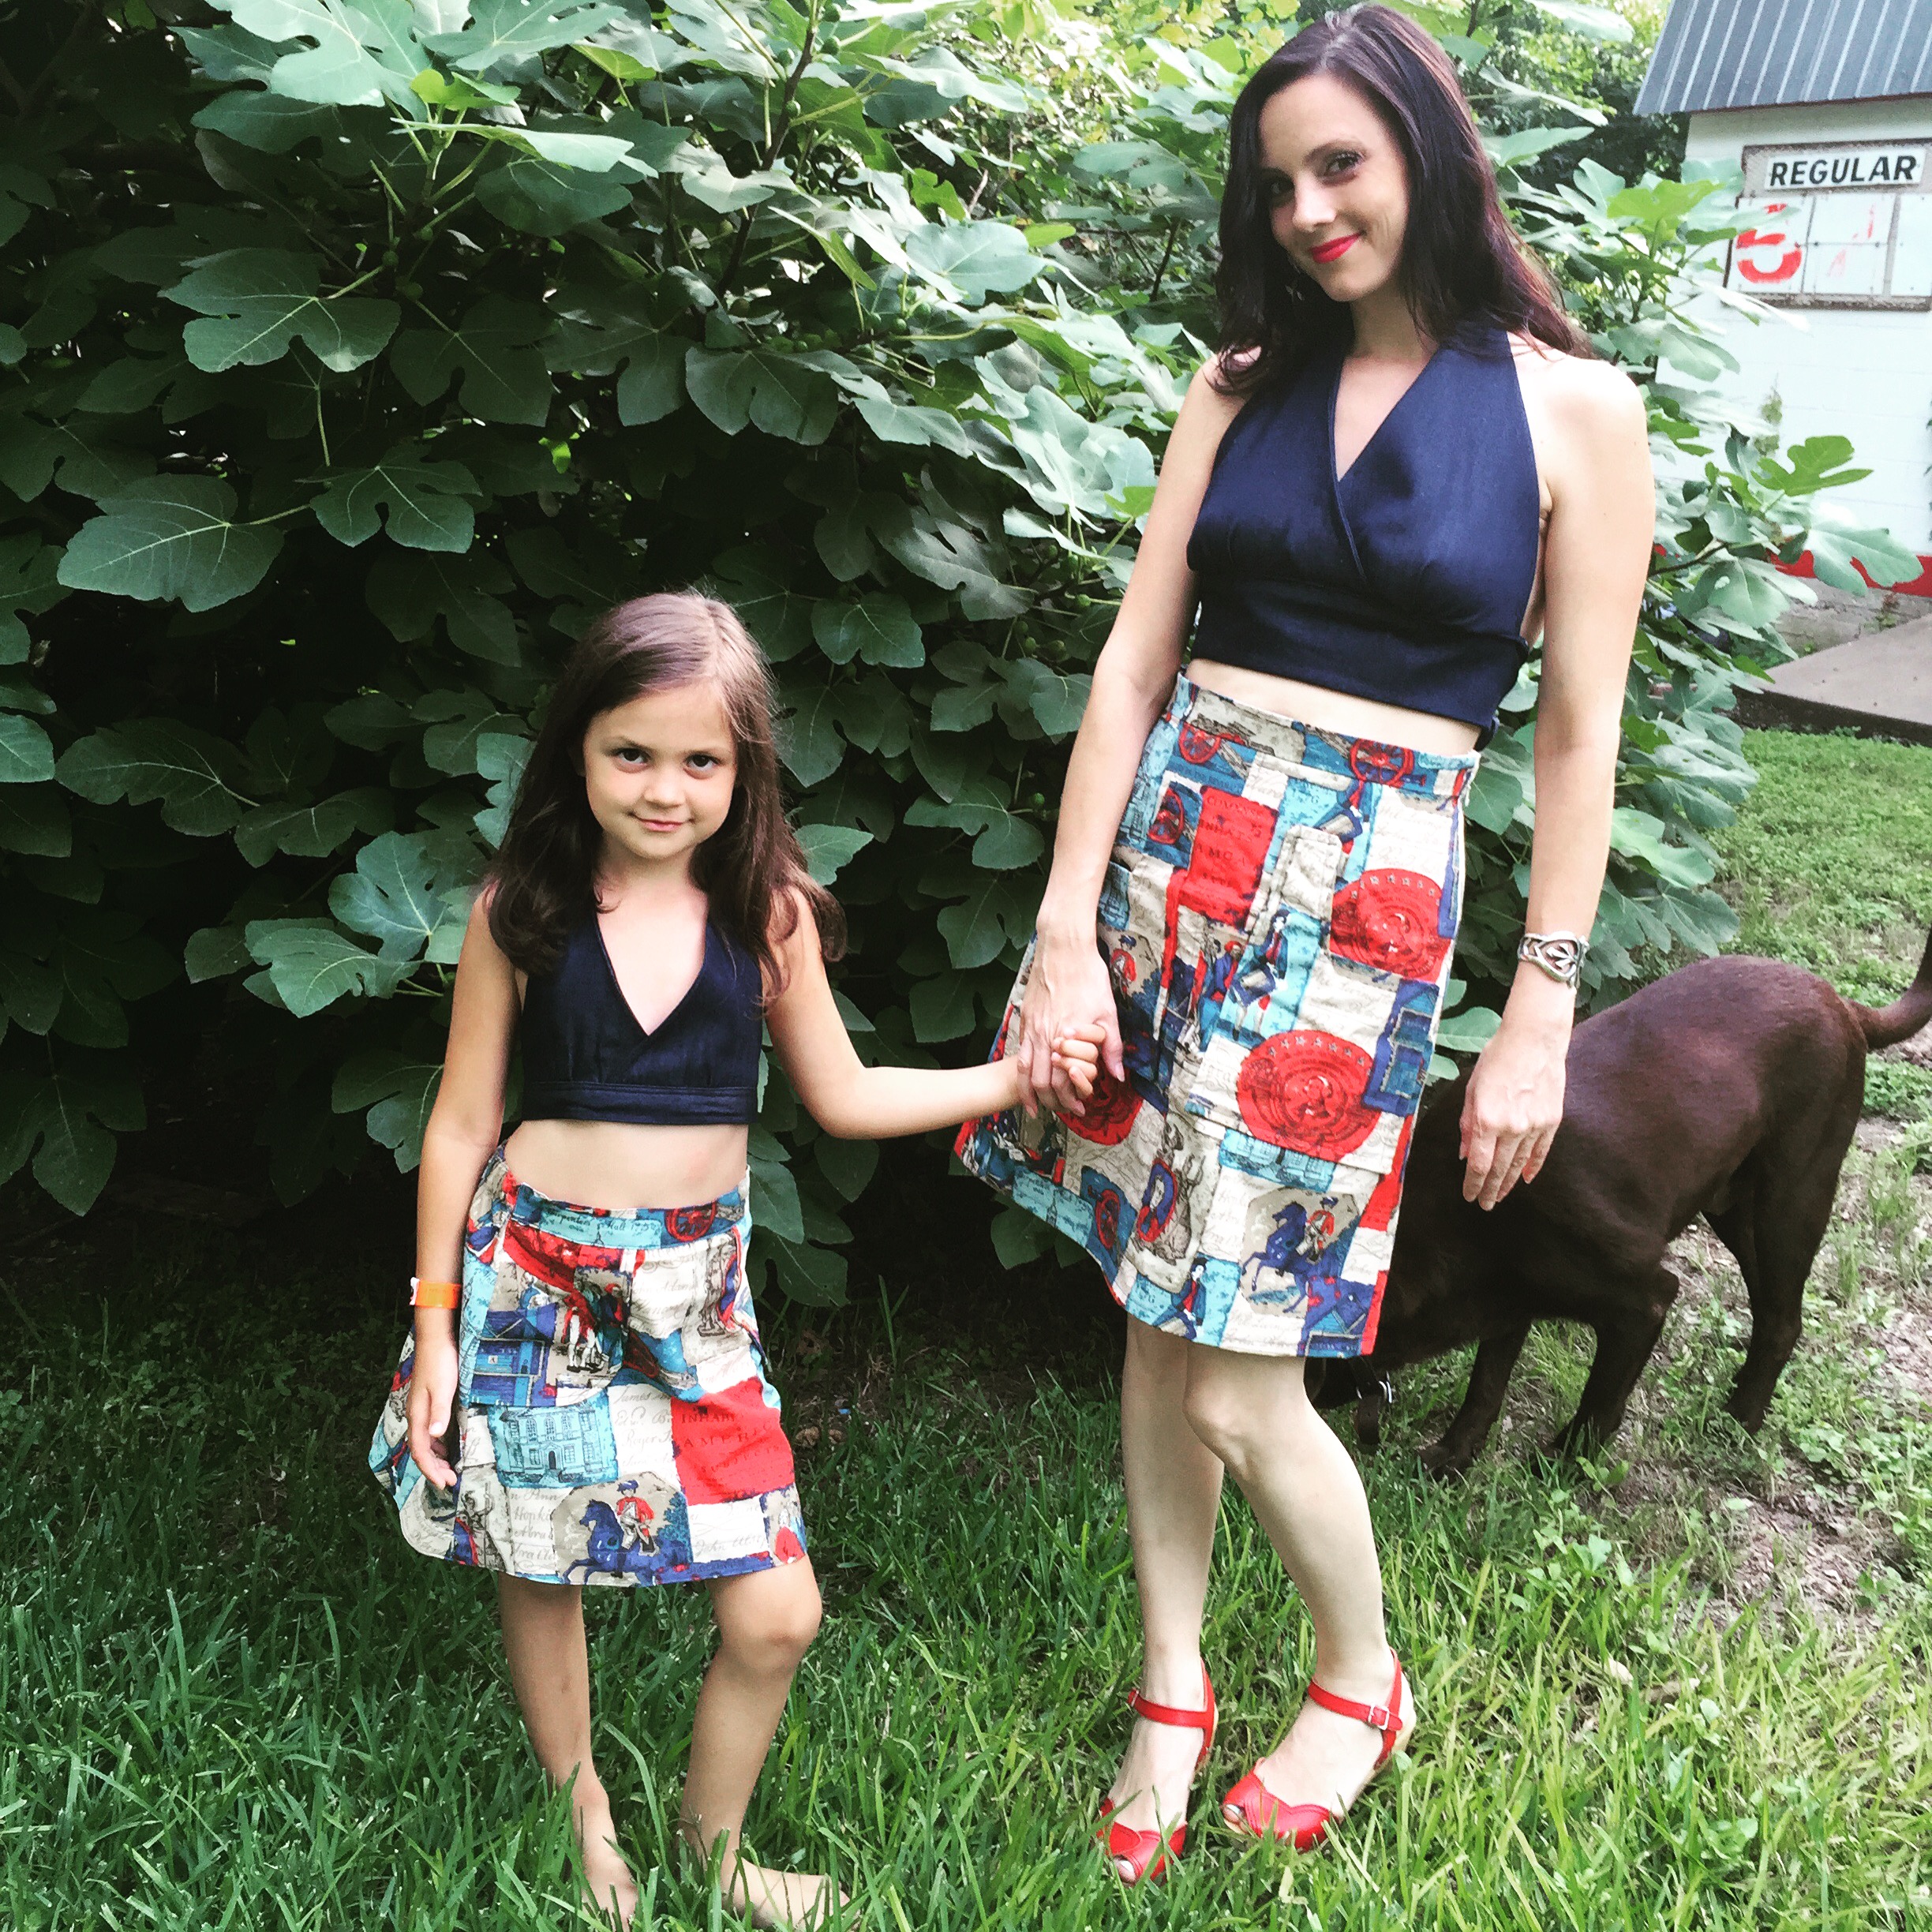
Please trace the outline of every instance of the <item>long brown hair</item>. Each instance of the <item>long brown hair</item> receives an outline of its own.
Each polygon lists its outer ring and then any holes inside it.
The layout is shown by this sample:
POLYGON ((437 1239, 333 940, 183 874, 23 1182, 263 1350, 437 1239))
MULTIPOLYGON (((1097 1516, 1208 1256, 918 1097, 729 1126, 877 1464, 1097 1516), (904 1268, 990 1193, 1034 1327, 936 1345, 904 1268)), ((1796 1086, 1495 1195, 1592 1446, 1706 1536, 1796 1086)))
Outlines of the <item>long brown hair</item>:
POLYGON ((1436 343, 1450 340, 1480 319, 1576 355, 1593 353, 1565 312, 1553 283, 1510 227, 1480 136, 1447 55, 1428 32, 1388 6, 1363 4, 1333 13, 1303 29, 1260 67, 1245 85, 1230 114, 1229 170, 1219 213, 1220 259, 1215 279, 1221 318, 1216 387, 1245 395, 1292 376, 1315 354, 1353 339, 1348 305, 1331 300, 1286 253, 1271 234, 1258 124, 1265 103, 1283 88, 1311 74, 1327 73, 1354 88, 1377 113, 1400 148, 1406 166, 1410 212, 1398 273, 1418 328, 1436 343))
POLYGON ((514 964, 534 975, 554 966, 571 927, 596 910, 596 874, 605 836, 590 810, 581 762, 586 734, 595 718, 646 693, 709 682, 720 692, 734 745, 736 769, 732 800, 723 826, 692 855, 692 877, 709 897, 710 915, 758 960, 773 991, 784 983, 777 949, 796 929, 799 894, 811 908, 826 957, 841 957, 845 934, 842 912, 829 892, 811 878, 798 837, 784 814, 774 737, 775 685, 768 662, 728 604, 693 593, 661 593, 629 601, 603 614, 587 628, 567 660, 519 786, 505 837, 489 871, 489 922, 494 940, 514 964))

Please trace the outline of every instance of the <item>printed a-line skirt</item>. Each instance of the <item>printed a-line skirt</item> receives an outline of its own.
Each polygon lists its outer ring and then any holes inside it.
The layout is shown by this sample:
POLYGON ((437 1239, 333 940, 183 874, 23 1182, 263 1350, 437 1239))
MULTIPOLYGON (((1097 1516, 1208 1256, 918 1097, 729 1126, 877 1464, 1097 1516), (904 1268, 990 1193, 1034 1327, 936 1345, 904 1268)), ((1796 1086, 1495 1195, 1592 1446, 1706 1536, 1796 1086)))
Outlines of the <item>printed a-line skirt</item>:
MULTIPOLYGON (((1099 942, 1110 964, 1128 1078, 1103 1077, 1080 1118, 1009 1112, 966 1124, 956 1151, 981 1180, 1085 1248, 1130 1316, 1183 1339, 1253 1354, 1349 1357, 1370 1352, 1396 1229, 1402 1179, 1449 971, 1462 890, 1463 799, 1478 758, 1429 754, 1305 727, 1197 687, 1184 676, 1147 743, 1099 903, 1099 942)), ((1007 1007, 995 1058, 1025 997, 1034 961, 1030 949, 1007 1007)))
POLYGON ((742 1189, 704 1206, 622 1213, 551 1200, 515 1180, 500 1148, 481 1174, 467 1224, 459 1314, 455 1489, 436 1489, 410 1455, 406 1407, 414 1346, 406 1343, 369 1451, 372 1472, 397 1504, 404 1537, 425 1555, 548 1582, 627 1586, 731 1576, 802 1559, 806 1549, 792 1449, 781 1425, 778 1395, 768 1380, 743 1260, 751 1226, 742 1189))

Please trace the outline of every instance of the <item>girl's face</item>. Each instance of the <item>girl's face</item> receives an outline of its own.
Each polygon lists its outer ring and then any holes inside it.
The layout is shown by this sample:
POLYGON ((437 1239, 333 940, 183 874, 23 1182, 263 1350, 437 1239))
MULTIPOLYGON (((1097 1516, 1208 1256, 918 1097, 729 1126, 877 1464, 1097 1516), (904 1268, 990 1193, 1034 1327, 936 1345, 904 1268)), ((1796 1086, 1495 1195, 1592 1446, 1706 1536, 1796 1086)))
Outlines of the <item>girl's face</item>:
POLYGON ((1370 294, 1389 283, 1398 271, 1408 216, 1408 176, 1399 144, 1377 112, 1356 89, 1330 75, 1312 73, 1279 90, 1264 104, 1259 119, 1263 186, 1275 240, 1331 299, 1346 303, 1370 294))
POLYGON ((685 859, 724 824, 732 803, 736 772, 735 747, 722 698, 715 685, 706 681, 647 693, 595 717, 584 736, 582 758, 590 807, 610 848, 654 865, 685 859))

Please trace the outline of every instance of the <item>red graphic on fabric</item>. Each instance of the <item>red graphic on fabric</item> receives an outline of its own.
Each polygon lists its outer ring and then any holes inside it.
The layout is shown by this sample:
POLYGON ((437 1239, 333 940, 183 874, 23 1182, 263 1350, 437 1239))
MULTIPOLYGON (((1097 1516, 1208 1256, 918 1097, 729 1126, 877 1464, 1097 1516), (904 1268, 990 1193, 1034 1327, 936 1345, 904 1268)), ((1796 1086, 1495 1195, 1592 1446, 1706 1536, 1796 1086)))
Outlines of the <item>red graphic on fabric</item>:
POLYGON ((1441 886, 1425 874, 1387 868, 1368 870, 1336 894, 1332 904, 1330 949, 1334 954, 1393 972, 1406 979, 1434 980, 1447 958, 1451 941, 1438 930, 1441 904, 1441 886))
POLYGON ((1379 1271, 1358 1349, 1358 1354, 1363 1357, 1372 1354, 1374 1350, 1379 1324, 1379 1317, 1387 1279, 1387 1271, 1379 1271))
POLYGON ((801 1560, 806 1554, 803 1546, 794 1531, 788 1526, 781 1529, 772 1544, 772 1552, 776 1560, 782 1564, 801 1560))
POLYGON ((1403 1174, 1415 1118, 1413 1114, 1404 1120, 1390 1168, 1377 1183, 1361 1215, 1360 1226, 1368 1230, 1387 1230, 1393 1223, 1400 1201, 1403 1174))
POLYGON ((1323 1031, 1299 1030, 1273 1035, 1250 1052, 1242 1064, 1237 1084, 1237 1101, 1244 1121, 1256 1138, 1329 1162, 1339 1160, 1364 1143, 1383 1115, 1364 1104, 1362 1097, 1372 1069, 1372 1057, 1350 1042, 1323 1031))
POLYGON ((696 1401, 675 1399, 671 1402, 673 1450, 679 1480, 688 1503, 728 1502, 755 1497, 789 1486, 795 1480, 793 1455, 776 1410, 766 1405, 759 1380, 752 1376, 721 1392, 704 1395, 696 1401))
POLYGON ((1124 1199, 1118 1189, 1109 1186, 1100 1192, 1094 1203, 1095 1234, 1102 1247, 1110 1254, 1117 1252, 1120 1245, 1120 1222, 1124 1208, 1124 1199))
POLYGON ((1224 924, 1244 925, 1249 914, 1275 830, 1277 814, 1271 806, 1210 788, 1204 792, 1200 818, 1196 832, 1189 867, 1182 877, 1178 902, 1224 924))
POLYGON ((655 1513, 650 1506, 642 1496, 633 1494, 620 1496, 614 1507, 614 1512, 620 1522, 627 1521, 635 1523, 642 1533, 648 1535, 655 1513))
POLYGON ((1125 985, 1131 986, 1137 981, 1138 973, 1131 950, 1124 948, 1115 949, 1110 956, 1109 963, 1117 979, 1125 985))
POLYGON ((665 1214, 665 1229, 675 1242, 688 1242, 700 1240, 710 1234, 717 1219, 717 1203, 672 1209, 665 1214))
POLYGON ((1225 745, 1231 743, 1245 747, 1245 742, 1228 734, 1210 732, 1191 723, 1183 724, 1177 737, 1177 751, 1184 762, 1203 766, 1215 759, 1225 745))
POLYGON ((1146 835, 1148 844, 1178 848, 1186 832, 1185 813, 1178 793, 1170 786, 1164 793, 1146 835))
POLYGON ((575 1288, 578 1268, 616 1272, 622 1261, 621 1250, 582 1243, 513 1220, 505 1229, 503 1243, 514 1263, 534 1279, 552 1289, 567 1292, 575 1288))
POLYGON ((1410 749, 1364 739, 1354 742, 1350 747, 1346 758, 1351 771, 1360 779, 1387 783, 1398 783, 1413 770, 1414 754, 1410 749))
POLYGON ((1128 1137, 1142 1104, 1140 1097, 1129 1082, 1116 1080, 1104 1064, 1096 1066, 1094 1088, 1084 1102, 1084 1112, 1080 1115, 1067 1114, 1061 1117, 1068 1130, 1088 1142, 1106 1146, 1118 1145, 1128 1137))
POLYGON ((1178 944, 1178 911, 1184 902, 1182 896, 1188 874, 1178 868, 1170 871, 1165 889, 1163 923, 1163 948, 1159 983, 1162 987, 1170 987, 1178 944))

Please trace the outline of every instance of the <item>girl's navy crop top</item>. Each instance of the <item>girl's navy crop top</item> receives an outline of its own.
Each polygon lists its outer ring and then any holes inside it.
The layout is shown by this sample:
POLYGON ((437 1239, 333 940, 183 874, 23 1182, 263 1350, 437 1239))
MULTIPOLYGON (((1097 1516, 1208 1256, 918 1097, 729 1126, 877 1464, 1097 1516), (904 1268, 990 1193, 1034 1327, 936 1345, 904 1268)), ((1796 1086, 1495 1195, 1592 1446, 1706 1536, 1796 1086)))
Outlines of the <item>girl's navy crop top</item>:
POLYGON ((1193 655, 1470 723, 1488 739, 1529 650, 1520 631, 1535 582, 1540 545, 1540 498, 1535 457, 1507 335, 1486 324, 1442 344, 1342 477, 1335 474, 1334 417, 1343 351, 1318 352, 1290 381, 1251 399, 1225 431, 1186 552, 1200 598, 1193 655))
POLYGON ((661 1124, 750 1124, 755 1117, 762 1024, 762 977, 757 960, 715 923, 707 923, 702 965, 680 1003, 653 1030, 644 1030, 621 992, 594 912, 571 931, 554 969, 527 980, 520 1024, 523 1078, 522 1118, 661 1124))

